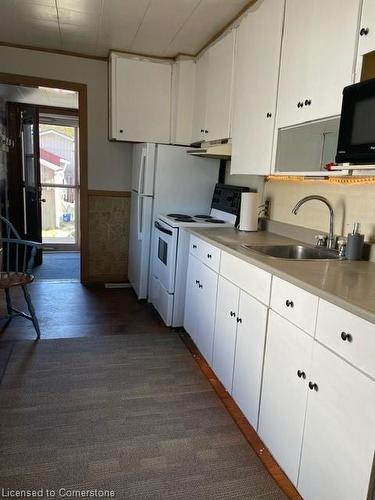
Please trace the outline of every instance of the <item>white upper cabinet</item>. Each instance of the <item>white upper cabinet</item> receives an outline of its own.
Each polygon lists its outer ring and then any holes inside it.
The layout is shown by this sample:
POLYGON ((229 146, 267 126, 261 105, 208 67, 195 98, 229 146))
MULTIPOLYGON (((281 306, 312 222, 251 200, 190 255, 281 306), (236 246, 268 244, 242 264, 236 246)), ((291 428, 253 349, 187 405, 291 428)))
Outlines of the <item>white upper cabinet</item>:
POLYGON ((205 140, 212 140, 223 139, 231 137, 231 117, 233 82, 233 78, 234 58, 236 31, 232 30, 227 35, 212 46, 208 51, 209 55, 207 86, 206 119, 205 132, 205 140))
POLYGON ((354 82, 354 72, 360 4, 360 0, 329 0, 286 0, 286 9, 278 101, 277 127, 280 128, 312 120, 324 118, 340 114, 343 87, 354 82))
POLYGON ((151 60, 137 59, 118 54, 112 53, 110 59, 110 138, 117 140, 139 142, 170 143, 171 91, 172 65, 166 62, 155 62, 151 60))
POLYGON ((172 112, 171 135, 171 143, 181 145, 190 145, 192 142, 193 113, 196 66, 194 59, 178 59, 173 66, 172 83, 172 112))
POLYGON ((193 122, 192 142, 200 142, 204 140, 205 136, 206 107, 207 89, 208 61, 208 52, 205 52, 196 62, 196 75, 194 101, 193 122))
POLYGON ((258 2, 250 8, 247 17, 243 19, 238 29, 234 85, 234 105, 232 135, 232 151, 231 174, 249 174, 266 175, 270 173, 272 142, 275 116, 280 54, 284 8, 284 1, 278 0, 266 0, 258 2))
POLYGON ((363 55, 375 50, 375 0, 364 0, 363 4, 362 15, 359 34, 359 55, 363 55))
POLYGON ((197 60, 193 126, 193 142, 207 141, 225 139, 231 137, 231 116, 233 81, 233 74, 235 43, 235 30, 233 30, 213 45, 197 60))

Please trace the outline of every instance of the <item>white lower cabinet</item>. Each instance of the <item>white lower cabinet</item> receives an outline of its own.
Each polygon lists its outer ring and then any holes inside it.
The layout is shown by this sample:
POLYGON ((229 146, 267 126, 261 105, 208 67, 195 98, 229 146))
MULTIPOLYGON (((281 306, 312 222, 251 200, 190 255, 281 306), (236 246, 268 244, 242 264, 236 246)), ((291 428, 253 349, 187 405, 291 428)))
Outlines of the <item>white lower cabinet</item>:
POLYGON ((215 332, 213 356, 213 369, 227 391, 231 392, 232 388, 233 370, 236 341, 237 319, 238 308, 240 289, 224 278, 220 276, 219 278, 217 300, 217 310, 215 324, 215 332))
POLYGON ((205 264, 205 251, 199 252, 203 242, 196 237, 192 242, 188 271, 184 326, 218 377, 262 439, 276 460, 305 500, 375 500, 375 382, 373 377, 374 325, 274 276, 272 280, 271 309, 267 306, 272 276, 219 250, 220 276, 205 264), (250 288, 251 295, 244 291, 244 287, 250 288))
POLYGON ((315 342, 311 372, 311 382, 317 384, 317 391, 309 390, 298 489, 305 500, 366 500, 368 496, 372 470, 374 463, 375 441, 375 383, 367 377, 324 347, 315 342))
POLYGON ((303 434, 306 403, 307 399, 307 387, 313 342, 313 338, 271 310, 269 315, 261 400, 258 431, 262 439, 277 461, 293 483, 297 484, 300 457, 303 434))
POLYGON ((212 355, 217 289, 218 275, 195 257, 190 254, 187 279, 187 288, 185 308, 184 326, 186 330, 191 336, 201 353, 209 364, 212 365, 212 355))
POLYGON ((257 429, 261 385, 268 310, 268 308, 249 295, 241 290, 240 294, 238 314, 239 321, 237 327, 235 359, 233 375, 232 396, 248 420, 256 430, 257 429))

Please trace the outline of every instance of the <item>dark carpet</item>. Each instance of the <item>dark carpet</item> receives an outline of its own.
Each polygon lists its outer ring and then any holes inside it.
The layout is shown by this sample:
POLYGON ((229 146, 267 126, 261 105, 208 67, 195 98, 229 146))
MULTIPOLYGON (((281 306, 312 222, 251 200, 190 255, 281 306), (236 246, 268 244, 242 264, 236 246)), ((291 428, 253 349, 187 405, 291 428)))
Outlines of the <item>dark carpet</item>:
POLYGON ((184 499, 188 500, 231 499, 280 499, 285 498, 246 441, 177 334, 159 334, 155 333, 85 338, 15 342, 0 389, 0 485, 4 488, 36 488, 113 489, 118 499, 184 499))
POLYGON ((33 269, 33 273, 37 280, 80 280, 80 256, 79 252, 68 252, 58 251, 56 252, 43 252, 43 265, 37 266, 33 269))

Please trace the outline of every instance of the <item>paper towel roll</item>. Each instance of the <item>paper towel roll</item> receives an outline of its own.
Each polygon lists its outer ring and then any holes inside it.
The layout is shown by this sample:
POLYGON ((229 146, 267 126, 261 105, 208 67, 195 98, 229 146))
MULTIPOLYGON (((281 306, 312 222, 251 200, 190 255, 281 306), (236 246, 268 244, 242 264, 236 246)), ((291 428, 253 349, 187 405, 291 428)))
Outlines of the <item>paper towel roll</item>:
POLYGON ((252 192, 243 192, 241 196, 241 204, 240 217, 239 230, 246 231, 258 231, 258 221, 259 199, 259 194, 252 192))

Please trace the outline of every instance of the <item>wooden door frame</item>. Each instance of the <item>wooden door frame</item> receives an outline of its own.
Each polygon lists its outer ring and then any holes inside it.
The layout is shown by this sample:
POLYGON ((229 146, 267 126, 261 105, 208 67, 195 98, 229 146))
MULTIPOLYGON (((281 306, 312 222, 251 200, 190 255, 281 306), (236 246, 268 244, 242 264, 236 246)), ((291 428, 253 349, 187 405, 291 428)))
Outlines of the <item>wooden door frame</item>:
POLYGON ((70 82, 61 80, 49 79, 39 77, 5 73, 0 72, 0 84, 19 85, 31 87, 45 87, 65 89, 78 92, 79 100, 79 107, 78 111, 80 132, 79 149, 80 192, 80 252, 81 256, 80 263, 80 280, 83 284, 89 281, 88 257, 89 253, 88 212, 88 145, 87 114, 87 85, 82 83, 70 82))

